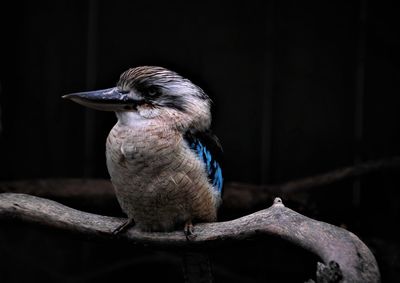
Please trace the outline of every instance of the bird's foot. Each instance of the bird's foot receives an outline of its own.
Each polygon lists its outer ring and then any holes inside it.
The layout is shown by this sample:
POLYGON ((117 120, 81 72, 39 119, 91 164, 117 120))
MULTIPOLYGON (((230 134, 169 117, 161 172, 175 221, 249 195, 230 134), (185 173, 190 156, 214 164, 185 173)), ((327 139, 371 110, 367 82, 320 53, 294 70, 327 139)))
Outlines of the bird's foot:
POLYGON ((197 237, 196 236, 194 233, 194 229, 193 225, 191 221, 189 221, 185 223, 184 229, 184 233, 186 237, 186 238, 188 241, 193 240, 197 237))
POLYGON ((113 230, 112 234, 115 235, 117 235, 125 231, 134 225, 135 223, 133 219, 127 219, 125 222, 120 225, 114 230, 113 230))

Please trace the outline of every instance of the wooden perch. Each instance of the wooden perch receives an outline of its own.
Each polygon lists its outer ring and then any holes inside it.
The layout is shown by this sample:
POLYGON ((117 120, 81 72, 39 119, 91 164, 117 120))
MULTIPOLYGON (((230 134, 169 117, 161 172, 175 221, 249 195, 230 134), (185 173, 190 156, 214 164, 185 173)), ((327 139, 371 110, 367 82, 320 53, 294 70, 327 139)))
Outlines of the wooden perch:
MULTIPOLYGON (((250 238, 256 235, 270 235, 279 237, 297 245, 319 256, 326 266, 338 264, 343 278, 343 282, 380 282, 380 276, 376 261, 372 253, 362 241, 352 233, 344 229, 322 222, 311 219, 285 207, 280 199, 276 198, 273 205, 267 209, 230 221, 213 223, 203 223, 195 225, 196 237, 189 242, 181 231, 166 233, 146 233, 133 228, 118 237, 133 243, 158 247, 183 247, 188 248, 202 246, 217 245, 227 241, 237 241, 250 238)), ((0 195, 0 217, 16 218, 27 221, 96 237, 113 238, 112 231, 125 220, 121 218, 103 216, 79 211, 50 200, 24 194, 4 193, 0 195)))

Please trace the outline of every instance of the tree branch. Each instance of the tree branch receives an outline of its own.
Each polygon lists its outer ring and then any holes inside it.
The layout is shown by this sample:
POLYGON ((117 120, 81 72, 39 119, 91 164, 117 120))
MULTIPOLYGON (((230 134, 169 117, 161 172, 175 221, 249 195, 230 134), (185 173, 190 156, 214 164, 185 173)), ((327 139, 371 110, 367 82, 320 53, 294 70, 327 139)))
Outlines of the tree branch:
MULTIPOLYGON (((314 188, 329 185, 349 178, 363 176, 370 173, 389 168, 400 167, 400 156, 361 163, 357 165, 338 169, 322 174, 276 185, 254 185, 234 182, 226 183, 224 187, 223 206, 224 208, 236 210, 250 210, 255 207, 259 207, 272 200, 273 196, 283 196, 287 199, 293 198, 296 193, 308 191, 314 188)), ((87 203, 93 206, 97 205, 104 208, 106 204, 114 203, 117 204, 112 184, 109 180, 95 179, 45 179, 41 180, 29 180, 6 182, 0 182, 0 193, 5 192, 24 193, 51 199, 75 201, 81 203, 87 203)))
MULTIPOLYGON (((343 276, 343 282, 380 282, 380 276, 376 261, 372 253, 362 241, 351 232, 329 224, 311 219, 285 207, 280 199, 276 198, 273 205, 269 208, 231 221, 212 223, 202 223, 195 226, 196 237, 189 242, 182 232, 160 233, 148 233, 139 231, 134 228, 119 236, 123 239, 136 244, 147 245, 158 247, 189 247, 216 245, 229 241, 238 241, 260 235, 270 235, 277 236, 302 247, 319 256, 326 265, 333 261, 338 263, 343 276)), ((0 195, 0 217, 9 217, 18 218, 22 220, 92 236, 107 238, 114 238, 112 231, 121 224, 124 220, 120 218, 97 215, 76 210, 50 200, 24 194, 4 193, 0 195)))
POLYGON ((400 167, 400 156, 394 156, 394 157, 361 163, 353 166, 350 166, 338 169, 322 174, 310 177, 304 178, 299 180, 286 182, 280 185, 270 186, 269 189, 272 192, 277 192, 285 194, 299 192, 312 189, 313 188, 328 185, 349 178, 362 176, 372 172, 387 169, 387 168, 400 167))
POLYGON ((395 157, 386 158, 357 164, 357 165, 345 167, 334 170, 321 174, 275 185, 264 185, 260 186, 241 183, 228 183, 224 189, 224 205, 232 209, 250 209, 268 201, 273 196, 279 195, 289 199, 294 197, 295 194, 309 191, 318 187, 326 186, 343 180, 366 175, 370 173, 392 168, 400 167, 400 156, 393 156, 395 157))

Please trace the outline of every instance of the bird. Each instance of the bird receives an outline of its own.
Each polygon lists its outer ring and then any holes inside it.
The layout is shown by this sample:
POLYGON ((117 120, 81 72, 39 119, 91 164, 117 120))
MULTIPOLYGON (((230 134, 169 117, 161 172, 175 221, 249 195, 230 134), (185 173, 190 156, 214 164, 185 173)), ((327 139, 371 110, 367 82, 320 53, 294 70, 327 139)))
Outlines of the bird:
POLYGON ((123 71, 115 87, 105 89, 67 94, 62 97, 90 108, 105 111, 114 111, 118 121, 111 130, 106 141, 106 164, 116 196, 122 210, 127 216, 127 221, 117 228, 113 233, 118 234, 133 225, 143 232, 167 232, 182 229, 187 237, 194 235, 193 223, 217 221, 217 215, 221 202, 223 190, 223 178, 221 164, 222 148, 218 138, 211 131, 211 99, 201 88, 176 72, 160 66, 139 66, 123 71))

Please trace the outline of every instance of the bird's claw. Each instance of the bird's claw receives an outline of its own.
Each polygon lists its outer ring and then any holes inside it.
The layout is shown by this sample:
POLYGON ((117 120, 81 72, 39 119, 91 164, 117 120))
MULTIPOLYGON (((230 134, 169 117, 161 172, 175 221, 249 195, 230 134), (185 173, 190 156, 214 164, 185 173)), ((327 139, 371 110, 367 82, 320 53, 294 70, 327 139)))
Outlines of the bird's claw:
POLYGON ((194 240, 196 237, 196 235, 194 233, 194 228, 192 223, 191 222, 187 222, 184 227, 184 232, 185 236, 188 241, 194 240))
POLYGON ((125 222, 120 225, 115 229, 113 230, 112 234, 114 235, 118 235, 125 231, 135 224, 133 220, 134 219, 127 219, 125 222))

